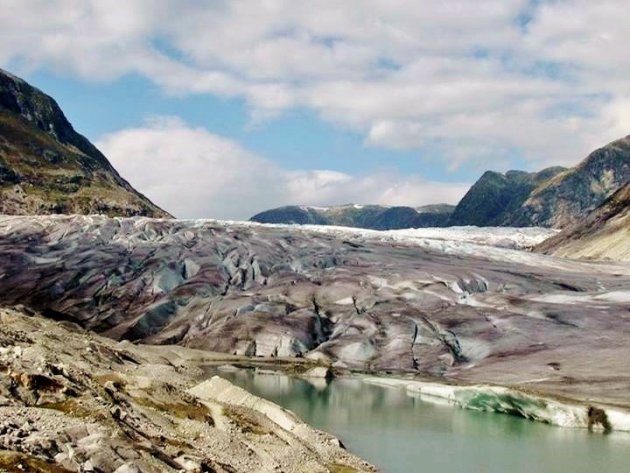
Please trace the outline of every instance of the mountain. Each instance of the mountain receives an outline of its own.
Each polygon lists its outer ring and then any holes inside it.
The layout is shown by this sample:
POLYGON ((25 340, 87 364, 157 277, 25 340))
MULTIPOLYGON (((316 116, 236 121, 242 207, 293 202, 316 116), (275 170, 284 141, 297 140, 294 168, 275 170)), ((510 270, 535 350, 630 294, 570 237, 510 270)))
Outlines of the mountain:
POLYGON ((486 171, 470 189, 456 206, 443 204, 418 208, 350 205, 322 208, 318 207, 288 206, 265 211, 251 217, 252 221, 268 223, 334 225, 381 230, 411 228, 457 226, 507 226, 522 227, 535 226, 564 228, 577 222, 602 203, 614 192, 630 180, 630 135, 594 151, 574 168, 550 167, 538 172, 510 171, 504 173, 486 171))
POLYGON ((481 177, 470 189, 455 208, 449 220, 449 225, 504 226, 509 225, 522 206, 537 187, 565 170, 561 167, 552 167, 536 173, 529 173, 521 171, 509 171, 504 174, 492 171, 486 171, 481 177))
POLYGON ((363 228, 381 230, 446 226, 454 206, 443 204, 428 205, 416 208, 400 206, 358 205, 351 204, 342 206, 325 207, 287 206, 265 211, 253 216, 250 220, 261 223, 296 224, 330 225, 363 228))
POLYGON ((543 253, 572 258, 607 259, 618 261, 630 261, 630 183, 626 183, 601 205, 584 219, 538 245, 534 250, 543 253))
POLYGON ((589 156, 576 166, 556 175, 536 188, 510 223, 516 226, 530 225, 563 228, 578 221, 601 204, 614 192, 630 180, 630 136, 626 136, 592 152, 589 156))
POLYGON ((156 206, 121 177, 101 152, 84 137, 76 132, 54 99, 9 73, 0 69, 0 213, 12 214, 95 213, 124 216, 140 215, 155 217, 169 217, 168 213, 156 206))
POLYGON ((326 218, 321 215, 315 208, 303 206, 285 206, 264 211, 257 214, 250 218, 251 221, 262 223, 296 224, 307 225, 305 224, 318 225, 325 225, 330 224, 326 218))
POLYGON ((488 171, 474 184, 455 209, 449 221, 449 225, 508 226, 537 226, 563 228, 576 222, 598 206, 609 196, 630 179, 630 136, 615 141, 594 151, 575 167, 567 169, 559 167, 552 167, 536 173, 528 173, 520 171, 510 171, 504 174, 488 171))

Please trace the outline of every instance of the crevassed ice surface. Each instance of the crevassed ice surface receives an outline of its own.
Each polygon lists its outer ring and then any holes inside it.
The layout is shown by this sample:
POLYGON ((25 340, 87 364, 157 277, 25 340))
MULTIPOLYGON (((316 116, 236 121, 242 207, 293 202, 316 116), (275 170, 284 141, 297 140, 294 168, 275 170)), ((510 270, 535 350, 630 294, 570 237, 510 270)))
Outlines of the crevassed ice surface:
POLYGON ((113 338, 163 344, 177 344, 214 351, 257 356, 311 356, 328 358, 339 367, 373 371, 408 371, 457 381, 518 386, 596 403, 630 407, 630 366, 626 363, 630 333, 630 265, 581 262, 540 255, 517 249, 537 242, 549 231, 537 229, 426 229, 383 232, 346 228, 280 226, 200 220, 121 219, 93 216, 0 217, 0 304, 23 304, 56 319, 69 320, 113 338))

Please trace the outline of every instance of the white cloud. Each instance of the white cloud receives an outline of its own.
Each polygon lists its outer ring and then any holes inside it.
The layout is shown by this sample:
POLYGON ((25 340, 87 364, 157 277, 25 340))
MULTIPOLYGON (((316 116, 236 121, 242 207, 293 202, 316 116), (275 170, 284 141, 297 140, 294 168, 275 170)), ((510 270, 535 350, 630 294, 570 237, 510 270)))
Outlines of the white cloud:
POLYGON ((343 203, 372 203, 398 205, 417 205, 442 202, 456 203, 468 188, 468 184, 427 182, 418 176, 404 176, 382 174, 359 177, 333 171, 291 171, 280 168, 270 161, 255 155, 233 142, 200 128, 191 127, 179 118, 169 117, 158 117, 137 128, 128 129, 104 136, 97 144, 121 174, 156 203, 181 218, 204 217, 235 219, 245 219, 260 211, 290 203, 308 205, 333 205, 343 203))
POLYGON ((333 123, 360 131, 370 146, 422 149, 453 167, 468 160, 486 161, 486 166, 517 152, 530 161, 533 168, 546 164, 573 163, 591 149, 630 131, 627 114, 622 111, 630 96, 630 58, 623 46, 630 35, 630 11, 625 0, 542 0, 448 0, 314 0, 307 2, 288 0, 5 0, 0 11, 0 65, 16 61, 28 67, 48 67, 94 80, 108 80, 132 72, 145 75, 170 93, 207 93, 246 98, 254 118, 272 117, 291 107, 309 107, 333 123))

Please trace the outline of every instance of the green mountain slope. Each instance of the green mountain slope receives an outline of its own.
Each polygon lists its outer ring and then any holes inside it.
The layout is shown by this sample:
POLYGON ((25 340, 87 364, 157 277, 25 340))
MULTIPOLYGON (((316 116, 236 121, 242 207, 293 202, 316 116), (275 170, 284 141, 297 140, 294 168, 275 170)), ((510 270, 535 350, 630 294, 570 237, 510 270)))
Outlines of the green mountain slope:
POLYGON ((120 176, 102 153, 84 137, 76 132, 57 104, 52 98, 18 78, 0 69, 0 213, 10 214, 97 213, 125 216, 140 215, 155 217, 169 217, 169 214, 156 206, 120 176))
POLYGON ((563 228, 577 222, 602 203, 614 192, 630 180, 630 137, 624 137, 594 151, 575 167, 570 168, 552 167, 536 173, 528 173, 520 171, 510 171, 504 174, 488 171, 475 183, 457 206, 449 221, 449 225, 506 226, 522 227, 527 226, 535 226, 563 228))
POLYGON ((509 222, 516 226, 530 225, 563 228, 575 223, 597 207, 622 186, 630 180, 630 136, 612 142, 607 145, 592 152, 589 156, 576 166, 556 175, 536 188, 531 194, 518 213, 509 222))
POLYGON ((509 225, 514 215, 528 198, 537 186, 565 170, 560 167, 546 169, 538 173, 529 173, 521 171, 509 171, 504 174, 491 171, 486 171, 461 200, 455 209, 449 221, 449 225, 469 225, 484 226, 509 225))

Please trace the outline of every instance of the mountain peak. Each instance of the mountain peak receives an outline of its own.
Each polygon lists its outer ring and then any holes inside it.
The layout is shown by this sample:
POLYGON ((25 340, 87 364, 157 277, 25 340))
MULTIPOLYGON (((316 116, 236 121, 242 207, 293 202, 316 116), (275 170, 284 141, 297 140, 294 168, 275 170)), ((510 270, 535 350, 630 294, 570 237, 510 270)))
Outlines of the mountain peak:
POLYGON ((594 151, 573 168, 554 166, 533 173, 522 171, 508 171, 504 174, 493 171, 486 171, 471 188, 457 206, 450 219, 450 225, 505 226, 537 226, 563 228, 577 221, 600 204, 617 189, 630 179, 630 136, 626 136, 594 151))
POLYGON ((0 212, 11 214, 86 213, 101 213, 126 216, 139 215, 158 217, 169 217, 168 213, 157 207, 119 175, 103 154, 85 137, 76 132, 55 100, 38 89, 12 74, 0 69, 0 212))

